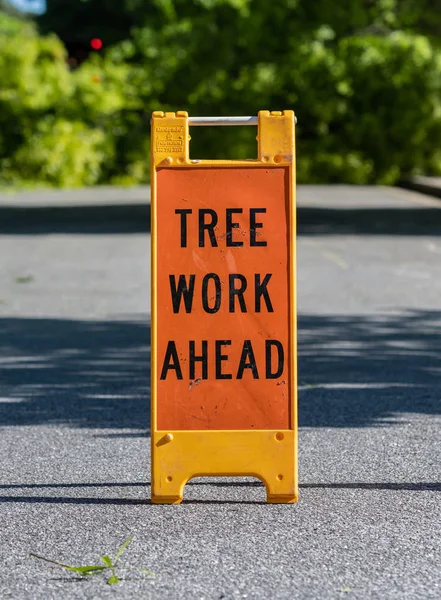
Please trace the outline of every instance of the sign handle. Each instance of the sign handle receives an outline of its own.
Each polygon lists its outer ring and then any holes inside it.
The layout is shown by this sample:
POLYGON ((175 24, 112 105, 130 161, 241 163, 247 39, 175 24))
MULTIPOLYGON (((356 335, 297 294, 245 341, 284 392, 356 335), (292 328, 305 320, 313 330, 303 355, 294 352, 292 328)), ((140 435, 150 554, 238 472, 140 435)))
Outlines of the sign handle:
POLYGON ((206 117, 188 117, 188 124, 191 126, 208 126, 212 125, 219 126, 236 126, 251 125, 258 126, 258 116, 227 116, 223 117, 217 116, 208 116, 206 117))
MULTIPOLYGON (((258 116, 227 116, 223 117, 217 116, 207 116, 205 117, 188 117, 187 121, 189 126, 242 126, 246 125, 250 126, 258 126, 258 116)), ((295 123, 297 123, 297 119, 295 116, 295 123)))

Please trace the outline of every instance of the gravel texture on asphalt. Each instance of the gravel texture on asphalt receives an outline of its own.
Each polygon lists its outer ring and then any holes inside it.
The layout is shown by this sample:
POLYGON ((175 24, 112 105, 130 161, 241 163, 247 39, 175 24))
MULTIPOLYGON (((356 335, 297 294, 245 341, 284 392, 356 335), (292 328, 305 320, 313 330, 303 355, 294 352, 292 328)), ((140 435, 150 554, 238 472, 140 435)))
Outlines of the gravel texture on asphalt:
POLYGON ((82 230, 54 220, 49 228, 28 222, 10 232, 2 222, 0 241, 0 599, 207 599, 439 599, 441 595, 441 204, 422 195, 395 189, 313 186, 299 189, 298 282, 299 306, 299 422, 300 499, 297 505, 266 505, 263 484, 251 479, 197 478, 187 485, 182 506, 149 505, 149 385, 150 241, 148 227, 126 221, 82 230), (154 578, 135 570, 124 572, 125 581, 108 587, 102 575, 79 580, 77 576, 29 557, 30 551, 70 564, 94 564, 101 555, 112 555, 129 535, 136 536, 121 559, 121 567, 135 566, 153 570, 154 578))

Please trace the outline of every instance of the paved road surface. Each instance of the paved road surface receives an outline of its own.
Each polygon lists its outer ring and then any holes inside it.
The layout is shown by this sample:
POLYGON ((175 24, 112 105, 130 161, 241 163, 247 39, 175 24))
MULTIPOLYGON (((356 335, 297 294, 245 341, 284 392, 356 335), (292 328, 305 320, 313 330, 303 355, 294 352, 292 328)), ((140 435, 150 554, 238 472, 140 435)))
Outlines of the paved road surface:
POLYGON ((263 485, 251 480, 197 479, 187 485, 184 504, 177 506, 149 506, 148 382, 149 378, 149 236, 143 221, 129 222, 112 213, 88 227, 58 218, 45 225, 41 220, 0 225, 0 598, 5 599, 115 598, 200 599, 439 599, 441 595, 441 203, 424 196, 395 188, 300 187, 298 248, 300 423, 300 502, 295 506, 265 505, 263 485), (80 582, 72 575, 27 557, 30 551, 71 563, 89 564, 103 554, 111 554, 131 533, 136 536, 120 564, 136 564, 156 572, 156 579, 136 574, 113 589, 99 577, 80 582))

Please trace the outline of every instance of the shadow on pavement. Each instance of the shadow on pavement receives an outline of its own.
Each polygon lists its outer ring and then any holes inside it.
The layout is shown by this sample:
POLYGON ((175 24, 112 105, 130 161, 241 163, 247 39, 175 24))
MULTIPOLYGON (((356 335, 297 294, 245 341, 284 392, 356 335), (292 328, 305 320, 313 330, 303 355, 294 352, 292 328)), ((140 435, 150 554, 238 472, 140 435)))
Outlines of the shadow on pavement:
POLYGON ((441 414, 441 311, 412 310, 393 315, 365 316, 301 316, 299 320, 299 425, 307 427, 360 427, 371 425, 393 424, 404 413, 441 414))
POLYGON ((93 428, 134 429, 147 432, 149 421, 150 328, 147 322, 100 322, 53 319, 14 319, 0 319, 0 426, 54 424, 93 428))
MULTIPOLYGON (((51 504, 96 505, 134 506, 152 504, 148 498, 148 483, 141 485, 145 488, 146 498, 116 498, 99 496, 95 497, 49 496, 37 496, 13 495, 0 496, 0 503, 51 504)), ((300 489, 330 489, 353 490, 384 491, 440 492, 441 492, 441 482, 378 482, 368 483, 362 482, 348 483, 325 483, 299 484, 300 489)), ((110 484, 60 484, 51 486, 34 484, 35 485, 17 485, 13 487, 24 489, 32 488, 37 489, 55 488, 108 487, 120 486, 129 487, 139 487, 141 484, 110 484)), ((246 500, 230 499, 188 499, 184 497, 183 504, 215 504, 219 505, 230 504, 254 504, 265 505, 267 502, 254 499, 246 500)), ((237 487, 250 488, 260 487, 264 492, 264 485, 260 482, 235 482, 231 480, 217 483, 198 481, 196 485, 220 486, 228 488, 237 487)), ((13 486, 0 486, 0 489, 9 489, 13 486)), ((188 486, 195 485, 189 482, 188 486)))
POLYGON ((0 208, 0 235, 14 235, 77 234, 111 234, 142 233, 150 231, 150 206, 146 204, 131 204, 92 206, 41 207, 27 208, 5 206, 0 208))
MULTIPOLYGON (((378 490, 397 490, 420 491, 441 491, 441 482, 330 482, 326 483, 302 483, 298 486, 303 489, 355 489, 378 490)), ((147 489, 150 485, 150 481, 144 482, 101 482, 44 484, 10 484, 0 485, 0 490, 28 489, 33 490, 99 488, 140 488, 147 489)), ((218 481, 213 481, 212 478, 202 477, 198 477, 197 481, 193 480, 188 481, 186 486, 208 486, 232 488, 233 487, 264 488, 263 482, 258 480, 245 481, 232 481, 230 477, 220 477, 218 481)), ((68 501, 76 498, 67 497, 68 501)))
POLYGON ((437 208, 421 207, 401 208, 331 208, 321 207, 313 208, 301 207, 298 211, 298 235, 305 235, 439 235, 441 231, 441 210, 437 208))
POLYGON ((122 506, 133 505, 145 505, 150 504, 150 501, 146 499, 120 498, 86 497, 77 498, 75 497, 62 497, 40 496, 0 496, 0 503, 15 503, 38 504, 63 504, 86 505, 118 505, 122 506))
MULTIPOLYGON (((0 426, 53 424, 96 429, 131 430, 135 431, 108 432, 110 436, 147 436, 149 425, 150 330, 148 323, 121 321, 94 322, 77 320, 2 318, 0 324, 0 426)), ((410 311, 399 314, 374 316, 328 316, 300 315, 299 320, 299 423, 305 427, 363 427, 397 423, 404 413, 441 414, 441 311, 410 311)))
MULTIPOLYGON (((146 205, 112 206, 61 207, 53 208, 26 208, 0 207, 0 234, 5 235, 83 234, 111 234, 150 233, 150 207, 146 205)), ((410 204, 409 207, 385 208, 329 208, 325 206, 315 207, 299 206, 297 212, 297 235, 337 235, 346 234, 369 235, 439 235, 441 231, 441 209, 429 207, 414 207, 410 204)))
POLYGON ((365 483, 359 482, 357 483, 323 483, 301 484, 299 488, 308 489, 350 489, 373 490, 411 491, 432 491, 441 492, 441 482, 399 482, 365 483))

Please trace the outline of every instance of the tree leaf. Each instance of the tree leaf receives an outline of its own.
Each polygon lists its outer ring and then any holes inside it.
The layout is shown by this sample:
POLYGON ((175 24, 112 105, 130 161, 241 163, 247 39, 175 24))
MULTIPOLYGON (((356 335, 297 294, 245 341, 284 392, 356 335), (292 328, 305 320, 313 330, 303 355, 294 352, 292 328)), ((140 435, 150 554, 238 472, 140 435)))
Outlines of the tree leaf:
POLYGON ((112 567, 112 563, 110 557, 107 555, 100 557, 103 563, 109 567, 112 567))
POLYGON ((129 544, 131 543, 134 538, 134 536, 130 536, 119 548, 115 558, 114 564, 116 565, 120 557, 129 544))
POLYGON ((120 580, 116 575, 113 575, 108 579, 107 584, 111 585, 116 584, 118 584, 120 580))

